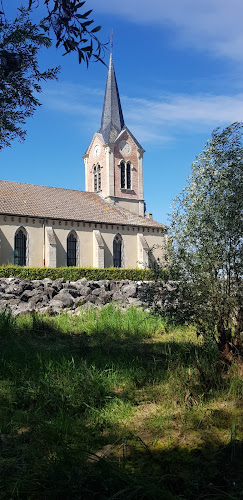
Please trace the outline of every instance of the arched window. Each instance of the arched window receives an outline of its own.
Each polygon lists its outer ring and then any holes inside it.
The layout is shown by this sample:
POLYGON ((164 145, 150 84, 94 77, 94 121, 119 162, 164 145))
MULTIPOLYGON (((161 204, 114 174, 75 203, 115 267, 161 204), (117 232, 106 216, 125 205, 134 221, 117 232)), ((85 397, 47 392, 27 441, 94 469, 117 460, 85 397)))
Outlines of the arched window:
POLYGON ((97 166, 95 166, 93 167, 94 183, 94 191, 97 192, 97 188, 98 184, 97 179, 98 181, 97 176, 98 178, 97 173, 97 166))
POLYGON ((99 164, 98 165, 94 165, 93 169, 94 181, 94 191, 96 192, 101 191, 101 168, 99 164))
POLYGON ((126 187, 125 178, 125 165, 123 161, 120 163, 121 183, 121 188, 125 188, 126 187))
POLYGON ((22 266, 26 266, 26 258, 27 238, 25 233, 23 229, 19 229, 15 234, 14 241, 14 264, 22 266))
POLYGON ((77 237, 75 232, 73 230, 69 235, 67 239, 67 266, 76 266, 77 264, 77 237))
POLYGON ((127 189, 131 189, 131 165, 129 161, 126 166, 126 175, 127 185, 127 189))
POLYGON ((131 183, 132 185, 131 179, 131 175, 132 167, 130 162, 126 162, 122 161, 120 163, 120 183, 121 189, 131 189, 131 183))
POLYGON ((120 234, 117 234, 114 239, 113 242, 113 263, 114 267, 122 267, 122 247, 123 242, 122 238, 120 234))
POLYGON ((101 191, 101 168, 99 164, 98 167, 98 191, 101 191))

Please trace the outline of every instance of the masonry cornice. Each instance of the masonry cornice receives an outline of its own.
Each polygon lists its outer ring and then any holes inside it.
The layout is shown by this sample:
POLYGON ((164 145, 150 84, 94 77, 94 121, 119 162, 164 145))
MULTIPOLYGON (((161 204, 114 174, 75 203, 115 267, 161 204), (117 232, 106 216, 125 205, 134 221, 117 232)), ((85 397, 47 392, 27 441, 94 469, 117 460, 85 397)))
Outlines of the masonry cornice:
POLYGON ((4 219, 9 217, 11 222, 21 223, 21 225, 38 222, 42 225, 44 221, 47 226, 54 225, 54 227, 57 222, 60 229, 61 223, 65 223, 64 224, 63 230, 68 225, 74 226, 74 224, 77 224, 77 228, 81 229, 80 224, 82 224, 82 227, 92 228, 92 226, 95 228, 104 228, 108 229, 121 228, 121 230, 125 227, 134 231, 136 228, 139 232, 140 228, 143 232, 146 230, 150 231, 151 230, 163 233, 167 233, 169 227, 164 225, 163 227, 159 227, 147 225, 145 227, 143 224, 113 223, 109 223, 100 221, 98 222, 83 220, 76 220, 56 218, 49 218, 38 216, 27 215, 19 214, 0 214, 1 217, 3 217, 4 222, 10 222, 4 219), (15 218, 22 220, 15 221, 15 218), (28 219, 25 221, 21 219, 28 219))
POLYGON ((139 160, 142 159, 143 159, 143 155, 145 151, 143 148, 138 148, 137 151, 137 155, 139 160))

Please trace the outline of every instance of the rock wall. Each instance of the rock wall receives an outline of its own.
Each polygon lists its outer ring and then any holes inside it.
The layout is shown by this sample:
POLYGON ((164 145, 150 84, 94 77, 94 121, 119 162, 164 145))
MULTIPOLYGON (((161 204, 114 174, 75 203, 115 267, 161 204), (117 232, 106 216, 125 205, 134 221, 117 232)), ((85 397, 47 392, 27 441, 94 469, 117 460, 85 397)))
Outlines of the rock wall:
POLYGON ((141 306, 152 307, 154 302, 158 307, 165 307, 167 299, 173 289, 173 284, 169 283, 158 283, 142 281, 133 282, 128 280, 124 281, 111 281, 107 280, 95 281, 89 281, 85 278, 72 282, 62 279, 58 279, 54 281, 48 278, 41 280, 35 280, 21 279, 17 277, 12 277, 8 278, 0 278, 0 312, 6 309, 10 310, 15 316, 28 312, 36 311, 42 314, 58 314, 64 311, 68 308, 75 315, 80 311, 80 307, 91 307, 102 306, 112 301, 124 307, 135 306, 141 306))

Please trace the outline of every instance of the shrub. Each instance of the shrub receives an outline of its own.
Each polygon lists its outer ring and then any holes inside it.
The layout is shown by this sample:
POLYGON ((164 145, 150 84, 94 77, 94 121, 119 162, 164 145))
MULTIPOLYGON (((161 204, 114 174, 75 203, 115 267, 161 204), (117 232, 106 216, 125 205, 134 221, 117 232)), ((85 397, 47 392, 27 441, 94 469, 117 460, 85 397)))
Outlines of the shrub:
POLYGON ((23 279, 27 278, 31 280, 49 278, 53 280, 60 278, 72 281, 75 281, 84 277, 90 280, 102 280, 106 279, 111 280, 131 280, 135 281, 140 280, 148 280, 161 279, 166 280, 168 276, 167 270, 163 269, 154 271, 150 269, 132 269, 112 268, 100 269, 92 268, 70 267, 48 268, 43 268, 25 267, 13 265, 0 266, 0 277, 4 277, 17 276, 23 279))

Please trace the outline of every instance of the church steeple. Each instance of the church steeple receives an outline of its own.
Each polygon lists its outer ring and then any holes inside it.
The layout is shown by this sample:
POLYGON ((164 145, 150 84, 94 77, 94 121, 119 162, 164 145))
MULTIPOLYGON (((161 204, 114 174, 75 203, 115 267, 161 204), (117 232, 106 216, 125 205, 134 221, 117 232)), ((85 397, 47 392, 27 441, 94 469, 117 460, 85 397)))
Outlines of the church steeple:
POLYGON ((125 124, 118 89, 111 52, 110 58, 101 123, 99 131, 95 133, 89 147, 84 156, 85 168, 85 190, 98 193, 106 200, 139 215, 144 216, 143 177, 143 156, 144 150, 125 124))
POLYGON ((124 120, 122 110, 116 78, 115 73, 112 56, 112 52, 110 56, 108 75, 107 78, 105 94, 102 116, 101 122, 101 126, 99 130, 103 137, 103 139, 106 144, 114 141, 119 133, 120 133, 124 126, 124 120))

